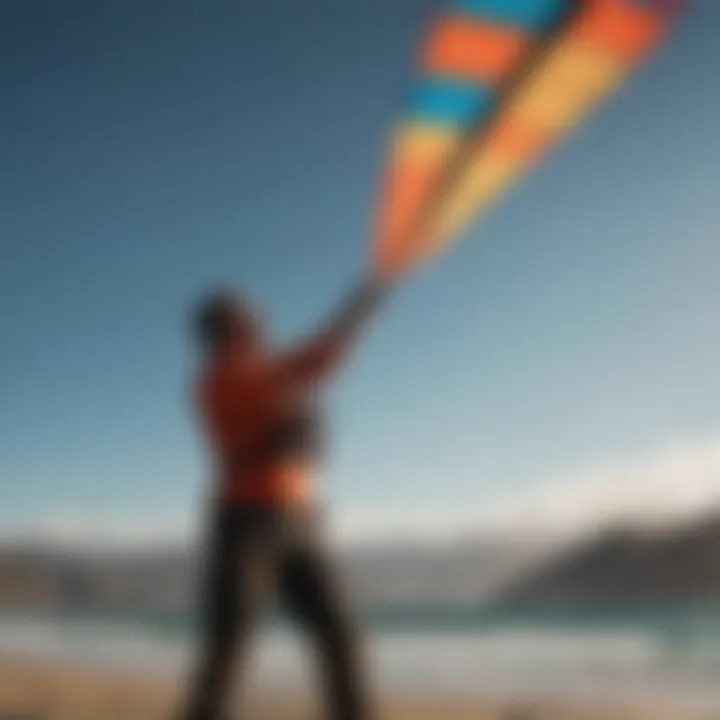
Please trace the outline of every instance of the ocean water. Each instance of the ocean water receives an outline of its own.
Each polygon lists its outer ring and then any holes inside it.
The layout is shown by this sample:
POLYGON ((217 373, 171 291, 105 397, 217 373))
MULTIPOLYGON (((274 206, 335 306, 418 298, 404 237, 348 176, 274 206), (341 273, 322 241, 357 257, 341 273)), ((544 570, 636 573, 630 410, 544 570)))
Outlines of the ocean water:
MULTIPOLYGON (((475 609, 437 608, 430 610, 379 608, 365 618, 366 648, 375 684, 381 692, 409 691, 453 695, 481 695, 500 698, 585 698, 629 701, 650 699, 685 705, 720 708, 720 608, 577 608, 556 606, 518 613, 492 613, 475 609)), ((34 617, 0 615, 0 653, 4 656, 41 659, 83 666, 116 668, 129 672, 169 674, 187 673, 192 663, 195 634, 191 623, 181 618, 164 617, 68 615, 34 617)), ((313 682, 313 664, 301 632, 280 621, 260 630, 254 649, 251 683, 299 688, 313 682)))

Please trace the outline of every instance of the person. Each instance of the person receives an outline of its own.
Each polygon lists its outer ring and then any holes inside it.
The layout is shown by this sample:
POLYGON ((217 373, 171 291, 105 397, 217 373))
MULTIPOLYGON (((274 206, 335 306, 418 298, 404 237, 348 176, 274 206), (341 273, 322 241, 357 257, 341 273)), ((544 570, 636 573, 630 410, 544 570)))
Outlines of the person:
POLYGON ((243 297, 229 293, 218 293, 202 302, 194 323, 204 351, 196 389, 198 410, 216 466, 202 607, 203 646, 197 676, 193 679, 184 719, 189 720, 218 720, 226 717, 231 681, 242 677, 252 632, 271 596, 276 594, 289 611, 306 626, 319 653, 327 703, 333 720, 366 720, 369 710, 356 632, 322 538, 318 509, 313 493, 313 477, 322 446, 318 412, 318 395, 346 354, 385 293, 380 282, 366 282, 352 294, 327 325, 312 338, 285 352, 271 352, 260 316, 243 297))

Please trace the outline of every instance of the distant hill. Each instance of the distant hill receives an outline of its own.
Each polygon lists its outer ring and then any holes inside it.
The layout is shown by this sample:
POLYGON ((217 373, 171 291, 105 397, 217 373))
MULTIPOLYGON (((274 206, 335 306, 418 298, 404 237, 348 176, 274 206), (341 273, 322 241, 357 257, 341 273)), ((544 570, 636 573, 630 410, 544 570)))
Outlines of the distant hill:
POLYGON ((554 559, 520 581, 513 584, 498 596, 498 603, 504 606, 603 601, 618 602, 659 602, 707 603, 720 602, 720 515, 669 531, 652 533, 628 529, 616 529, 554 559))
POLYGON ((30 547, 16 546, 0 550, 0 609, 32 612, 49 610, 126 612, 141 609, 148 612, 185 610, 188 606, 192 585, 191 580, 195 563, 189 555, 180 551, 172 551, 135 555, 83 553, 64 553, 48 547, 30 547))
MULTIPOLYGON (((17 546, 0 549, 0 609, 39 612, 50 610, 125 613, 185 613, 191 608, 196 595, 199 563, 191 551, 169 550, 138 553, 63 552, 48 546, 17 546)), ((359 606, 476 604, 528 571, 544 551, 536 542, 475 539, 449 544, 431 546, 395 543, 375 548, 358 548, 345 552, 341 559, 352 595, 359 606)))
MULTIPOLYGON (((583 544, 560 552, 556 546, 524 540, 473 538, 448 544, 397 543, 347 550, 341 560, 351 592, 360 608, 392 607, 477 606, 486 602, 507 609, 556 603, 638 602, 720 602, 720 515, 670 531, 652 533, 635 529, 616 529, 587 540, 583 544)), ((175 549, 155 550, 151 552, 63 552, 49 546, 18 546, 0 548, 0 610, 135 613, 187 613, 192 607, 196 594, 199 562, 192 552, 175 549)))

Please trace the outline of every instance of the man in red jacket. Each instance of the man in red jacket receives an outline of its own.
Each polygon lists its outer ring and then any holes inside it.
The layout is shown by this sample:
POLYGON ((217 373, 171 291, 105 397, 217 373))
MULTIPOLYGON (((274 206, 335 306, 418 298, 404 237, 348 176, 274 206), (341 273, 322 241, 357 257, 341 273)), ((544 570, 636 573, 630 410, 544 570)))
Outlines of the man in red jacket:
POLYGON ((354 630, 321 540, 313 494, 313 478, 319 454, 319 431, 316 410, 317 393, 339 364, 384 291, 378 283, 367 283, 353 294, 327 328, 297 348, 277 353, 269 351, 259 317, 242 298, 228 294, 216 295, 201 305, 196 326, 206 353, 196 387, 198 410, 216 462, 216 480, 203 607, 204 644, 199 672, 191 694, 187 720, 219 720, 225 713, 232 670, 243 662, 251 632, 271 594, 277 592, 285 605, 309 630, 320 653, 330 710, 335 720, 365 720, 368 710, 354 630))

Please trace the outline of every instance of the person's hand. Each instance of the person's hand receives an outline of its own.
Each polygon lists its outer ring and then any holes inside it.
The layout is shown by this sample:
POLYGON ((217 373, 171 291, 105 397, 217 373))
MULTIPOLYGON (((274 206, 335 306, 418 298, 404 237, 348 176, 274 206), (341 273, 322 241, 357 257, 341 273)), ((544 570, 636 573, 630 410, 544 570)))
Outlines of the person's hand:
POLYGON ((400 243, 386 243, 381 247, 377 248, 371 257, 369 272, 370 282, 387 287, 399 281, 410 269, 413 263, 413 256, 408 247, 400 243))

